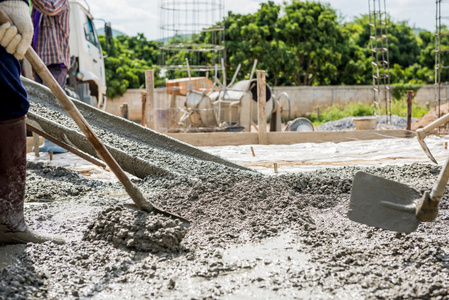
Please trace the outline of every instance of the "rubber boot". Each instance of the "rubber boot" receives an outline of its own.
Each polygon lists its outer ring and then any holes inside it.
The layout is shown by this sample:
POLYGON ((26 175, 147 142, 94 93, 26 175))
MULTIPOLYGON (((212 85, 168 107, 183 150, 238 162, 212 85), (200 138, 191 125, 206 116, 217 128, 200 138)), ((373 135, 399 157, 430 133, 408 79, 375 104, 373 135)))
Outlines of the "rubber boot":
POLYGON ((29 229, 25 223, 23 210, 24 210, 25 185, 26 171, 26 130, 25 117, 6 121, 0 121, 0 244, 9 244, 33 242, 34 243, 40 243, 51 240, 57 243, 63 243, 63 240, 50 235, 45 235, 34 232, 29 229))

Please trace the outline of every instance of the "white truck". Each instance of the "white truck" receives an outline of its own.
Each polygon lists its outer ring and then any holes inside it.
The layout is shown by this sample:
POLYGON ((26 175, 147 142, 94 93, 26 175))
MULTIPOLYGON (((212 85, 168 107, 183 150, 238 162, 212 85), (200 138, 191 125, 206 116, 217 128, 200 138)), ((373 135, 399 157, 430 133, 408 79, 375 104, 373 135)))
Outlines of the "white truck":
MULTIPOLYGON (((106 84, 104 60, 105 56, 103 54, 96 30, 94 24, 94 19, 91 13, 87 1, 74 0, 70 0, 70 28, 71 32, 69 41, 71 61, 71 65, 68 72, 69 76, 66 88, 67 93, 93 106, 105 109, 106 103, 106 84)), ((112 30, 109 22, 105 22, 105 31, 107 44, 112 36, 112 30)))

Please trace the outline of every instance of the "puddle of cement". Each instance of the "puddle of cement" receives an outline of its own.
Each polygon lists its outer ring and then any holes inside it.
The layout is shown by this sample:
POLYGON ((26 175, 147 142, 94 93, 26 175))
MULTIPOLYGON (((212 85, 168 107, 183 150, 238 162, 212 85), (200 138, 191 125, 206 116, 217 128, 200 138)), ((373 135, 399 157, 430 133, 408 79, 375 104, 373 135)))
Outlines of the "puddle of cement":
MULTIPOLYGON (((250 243, 242 245, 234 245, 222 251, 222 261, 224 265, 234 266, 236 271, 225 271, 216 277, 209 279, 197 276, 183 279, 177 282, 176 287, 170 295, 175 297, 182 291, 182 295, 196 298, 205 295, 201 292, 205 289, 211 290, 211 287, 217 287, 226 293, 219 295, 214 295, 222 299, 278 299, 285 296, 281 290, 275 287, 279 287, 279 285, 273 285, 271 281, 275 280, 275 274, 284 272, 293 265, 297 268, 306 268, 309 263, 309 255, 301 251, 302 245, 297 242, 292 232, 286 232, 275 238, 265 240, 261 243, 250 243)), ((307 298, 310 292, 298 290, 294 291, 290 290, 288 296, 307 298)))
POLYGON ((235 262, 242 259, 251 260, 258 260, 261 258, 266 261, 269 260, 291 260, 305 262, 309 259, 309 255, 297 251, 302 247, 295 240, 292 233, 288 232, 287 233, 283 233, 279 236, 272 239, 268 239, 262 243, 259 244, 253 243, 242 245, 232 246, 224 251, 223 256, 224 262, 235 262))

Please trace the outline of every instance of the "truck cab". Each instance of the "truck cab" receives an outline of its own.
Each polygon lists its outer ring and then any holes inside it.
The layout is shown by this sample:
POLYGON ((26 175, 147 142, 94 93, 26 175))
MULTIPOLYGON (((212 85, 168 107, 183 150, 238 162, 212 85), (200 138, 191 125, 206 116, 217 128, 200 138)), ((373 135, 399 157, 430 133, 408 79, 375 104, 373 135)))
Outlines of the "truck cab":
MULTIPOLYGON (((94 19, 90 12, 90 9, 86 1, 74 0, 70 0, 70 29, 71 31, 69 41, 71 60, 71 65, 68 72, 69 76, 68 81, 67 88, 77 96, 81 101, 100 108, 105 109, 106 103, 106 86, 104 58, 94 23, 94 19)), ((105 28, 107 34, 112 30, 105 28)))

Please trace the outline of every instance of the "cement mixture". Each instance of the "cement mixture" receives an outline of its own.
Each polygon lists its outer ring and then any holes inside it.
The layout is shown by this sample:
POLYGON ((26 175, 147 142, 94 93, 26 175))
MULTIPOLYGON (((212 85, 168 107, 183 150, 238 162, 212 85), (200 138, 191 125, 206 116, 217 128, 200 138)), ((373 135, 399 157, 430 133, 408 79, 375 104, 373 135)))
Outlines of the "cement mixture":
POLYGON ((118 183, 86 179, 73 171, 30 162, 28 166, 26 216, 29 225, 34 229, 60 234, 69 241, 64 246, 51 243, 5 246, 0 248, 0 299, 62 298, 129 299, 178 298, 203 299, 259 299, 402 298, 449 299, 449 217, 447 192, 442 200, 440 215, 434 223, 421 224, 417 232, 406 235, 368 227, 348 220, 346 216, 353 175, 356 171, 361 170, 411 185, 420 191, 429 190, 436 180, 440 167, 426 164, 364 168, 352 167, 325 169, 305 173, 270 176, 239 170, 231 170, 209 162, 207 175, 194 170, 183 175, 153 176, 133 180, 152 201, 166 210, 190 219, 192 224, 181 243, 184 232, 173 222, 120 206, 130 200, 118 183), (139 237, 142 232, 153 239, 144 246, 135 244, 144 240, 139 237), (154 244, 156 228, 162 229, 160 244, 154 244))

